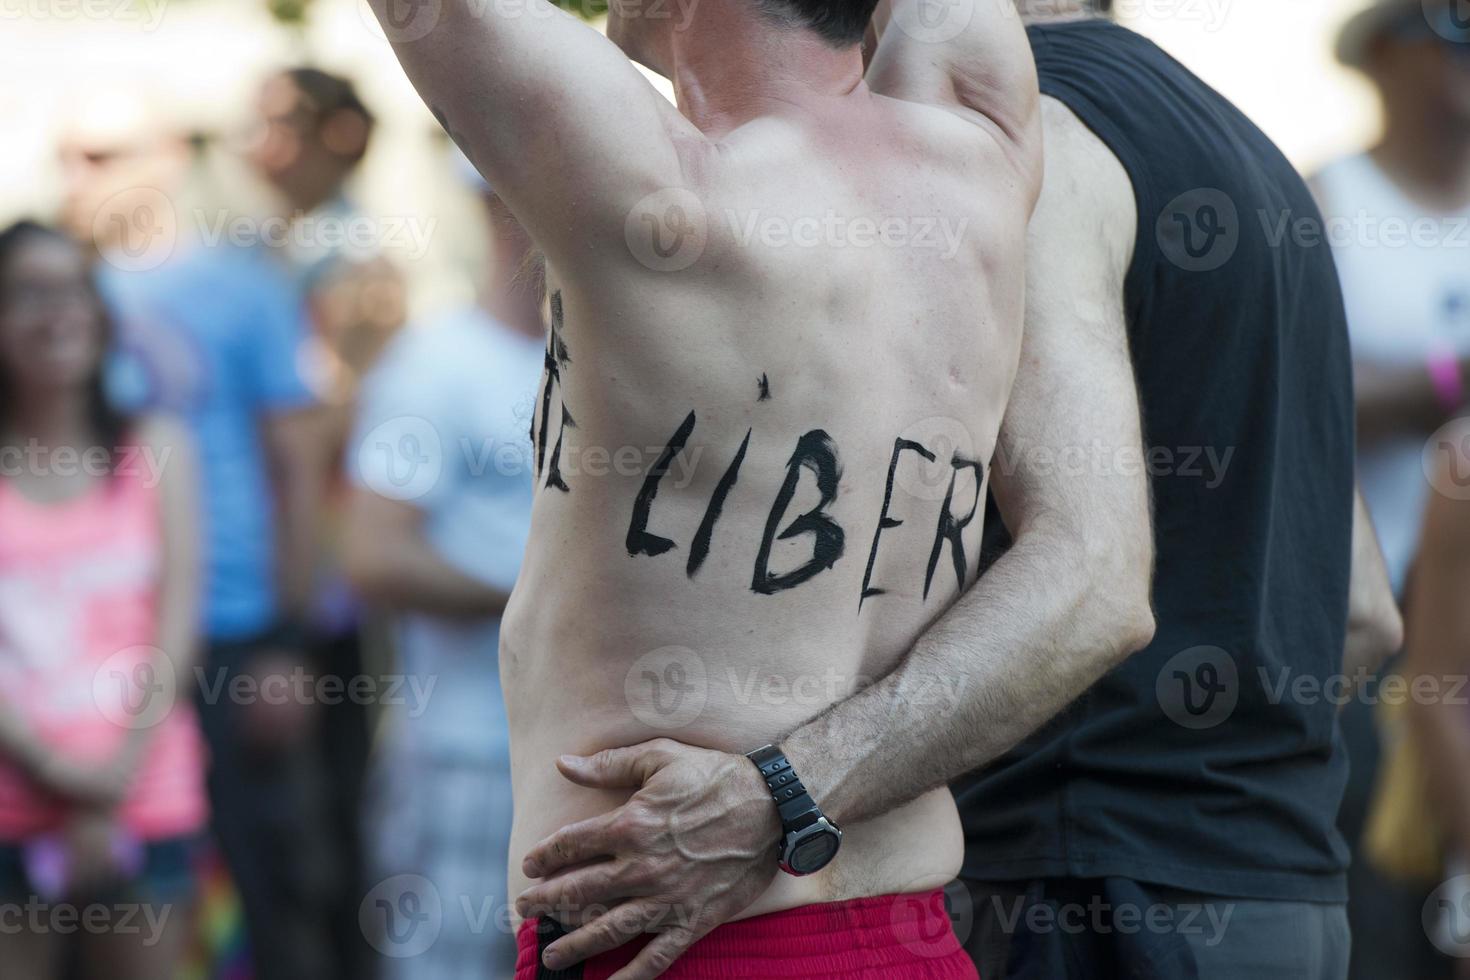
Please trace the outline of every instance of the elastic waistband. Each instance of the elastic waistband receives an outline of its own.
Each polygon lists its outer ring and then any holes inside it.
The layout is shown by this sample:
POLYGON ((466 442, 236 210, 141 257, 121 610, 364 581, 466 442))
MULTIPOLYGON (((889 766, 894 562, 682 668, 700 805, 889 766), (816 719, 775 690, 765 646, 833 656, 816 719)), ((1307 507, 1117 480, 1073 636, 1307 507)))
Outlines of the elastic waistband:
MULTIPOLYGON (((692 946, 663 976, 669 980, 725 980, 729 978, 925 978, 929 980, 975 980, 977 975, 956 937, 944 903, 943 890, 929 892, 888 895, 794 908, 721 925, 692 946)), ((517 980, 602 980, 629 963, 652 937, 648 935, 571 970, 547 971, 540 963, 540 951, 566 933, 556 921, 542 918, 524 921, 518 933, 517 980)))

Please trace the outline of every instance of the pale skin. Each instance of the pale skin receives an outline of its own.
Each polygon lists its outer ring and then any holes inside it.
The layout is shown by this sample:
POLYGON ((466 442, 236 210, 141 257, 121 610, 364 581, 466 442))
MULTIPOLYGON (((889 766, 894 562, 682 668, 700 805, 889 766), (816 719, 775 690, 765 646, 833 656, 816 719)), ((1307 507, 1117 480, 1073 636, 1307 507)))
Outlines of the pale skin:
MULTIPOLYGON (((1029 293, 1021 362, 1006 414, 990 483, 1015 544, 877 683, 787 733, 779 742, 825 812, 842 827, 894 810, 997 756, 1044 722, 1111 666, 1147 643, 1154 628, 1148 602, 1153 554, 1146 475, 1143 470, 1048 467, 1070 446, 1101 444, 1116 453, 1142 450, 1139 410, 1123 314, 1122 283, 1137 223, 1131 188, 1121 166, 1060 102, 1043 99, 1047 173, 1026 246, 1029 293), (933 690, 957 677, 959 700, 937 705, 933 690)), ((673 929, 658 938, 667 950, 681 951, 736 910, 746 877, 775 877, 773 845, 780 831, 765 788, 747 759, 663 740, 558 762, 567 778, 591 786, 641 787, 625 807, 559 831, 529 852, 526 871, 544 880, 519 897, 523 908, 560 905, 568 892, 587 902, 612 902, 628 877, 645 878, 672 907, 701 909, 698 929, 673 929), (724 860, 692 860, 685 856, 712 853, 712 840, 726 843, 724 860), (606 855, 613 860, 587 868, 582 863, 606 855)), ((631 939, 627 923, 609 914, 552 945, 575 961, 631 939)), ((845 844, 835 863, 850 860, 845 844)))
MULTIPOLYGON (((615 20, 610 30, 628 50, 662 50, 672 65, 678 108, 659 97, 617 47, 544 3, 517 17, 450 3, 427 36, 394 47, 410 78, 546 254, 566 355, 537 405, 537 423, 550 422, 527 556, 502 623, 501 669, 511 728, 514 794, 511 895, 531 884, 520 861, 548 833, 624 804, 631 790, 579 787, 556 771, 556 758, 642 742, 674 730, 684 743, 732 754, 772 741, 899 662, 915 638, 975 580, 982 518, 976 514, 942 544, 932 577, 929 560, 951 478, 956 522, 988 485, 1007 399, 1021 356, 1025 229, 1041 178, 1035 76, 1019 19, 996 4, 979 4, 970 25, 924 61, 881 50, 866 82, 858 39, 844 46, 770 18, 746 0, 706 0, 684 22, 615 20), (701 710, 671 729, 648 682, 701 674, 701 710), (696 419, 641 528, 635 509, 660 452, 691 415, 696 419), (698 568, 690 571, 700 528, 742 444, 746 449, 698 568), (820 505, 819 465, 791 464, 805 437, 821 430, 831 499, 820 505), (855 243, 855 219, 896 221, 898 230, 873 247, 855 243), (937 466, 908 450, 887 493, 896 440, 908 432, 937 466), (683 269, 660 268, 660 259, 691 237, 696 244, 683 269), (598 461, 630 447, 639 461, 631 473, 598 461), (952 231, 953 249, 926 245, 921 227, 952 231), (704 228, 679 240, 674 222, 703 214, 704 228), (549 485, 550 458, 559 460, 568 490, 549 485), (791 698, 764 695, 775 681, 805 692, 791 698), (775 507, 789 478, 795 481, 786 510, 775 507), (815 221, 816 241, 793 241, 815 221)), ((765 868, 743 878, 725 917, 932 887, 958 871, 963 841, 950 795, 934 788, 885 815, 845 825, 844 861, 815 876, 774 880, 765 868)), ((640 887, 619 914, 648 927, 664 912, 640 887)), ((628 976, 660 971, 677 952, 665 941, 644 950, 628 976)), ((569 920, 590 910, 557 910, 569 920)))
MULTIPOLYGON (((1042 724, 1128 653, 1147 644, 1154 627, 1148 604, 1152 547, 1146 484, 1140 473, 1066 472, 1051 465, 1069 447, 1099 445, 1118 451, 1140 448, 1139 413, 1123 312, 1123 283, 1138 219, 1131 186, 1116 158, 1061 103, 1043 98, 1047 175, 1028 237, 1028 302, 1022 360, 999 441, 1015 466, 993 469, 992 488, 1016 543, 981 580, 918 641, 890 675, 790 732, 779 742, 824 811, 840 825, 873 817, 986 764, 1042 724), (931 691, 953 677, 963 679, 959 701, 938 712, 931 691)), ((670 908, 698 910, 656 940, 672 958, 728 917, 749 888, 775 875, 772 843, 780 833, 770 802, 747 759, 661 738, 644 744, 557 760, 565 777, 587 786, 638 788, 626 805, 556 832, 529 852, 524 870, 542 880, 519 898, 523 909, 618 901, 632 883, 670 908)), ((1375 537, 1359 498, 1355 523, 1346 669, 1377 664, 1399 644, 1399 622, 1375 537)), ((595 919, 551 946, 561 963, 578 960, 628 941, 635 924, 614 914, 595 919)), ((660 964, 637 964, 619 977, 654 977, 660 964)))
MULTIPOLYGON (((83 449, 96 443, 86 418, 84 380, 99 356, 95 323, 86 327, 88 297, 83 259, 72 245, 45 238, 22 248, 8 272, 12 286, 19 278, 69 297, 54 317, 23 319, 11 309, 0 324, 0 360, 25 366, 33 383, 14 391, 1 439, 8 443, 34 438, 45 446, 83 449)), ((157 726, 131 728, 115 756, 99 766, 81 765, 62 757, 25 725, 17 711, 0 710, 0 751, 30 773, 38 784, 72 806, 64 832, 75 898, 81 902, 116 877, 109 846, 118 806, 124 801, 157 726)), ((199 556, 195 471, 191 443, 177 424, 159 417, 135 422, 133 439, 160 464, 159 502, 163 540, 157 602, 156 671, 188 678, 197 653, 199 556)), ((159 909, 168 912, 161 932, 114 930, 68 937, 52 932, 0 930, 0 959, 19 980, 45 980, 58 972, 64 943, 81 941, 85 976, 137 978, 171 975, 188 933, 189 908, 177 902, 159 909)), ((59 503, 90 491, 102 475, 77 472, 24 472, 11 479, 16 490, 37 503, 59 503)))
MULTIPOLYGON (((1470 582, 1470 502, 1437 491, 1430 496, 1414 571, 1411 600, 1407 604, 1407 640, 1402 672, 1406 681, 1408 723, 1422 754, 1429 795, 1438 819, 1437 831, 1449 852, 1462 854, 1470 852, 1470 781, 1464 777, 1470 762, 1470 737, 1465 724, 1467 651, 1470 647, 1470 617, 1465 599, 1470 582)), ((1470 460, 1470 427, 1461 419, 1444 440, 1438 486, 1461 486, 1470 460)), ((1470 968, 1461 959, 1455 976, 1470 977, 1470 968)))
POLYGON ((1349 615, 1343 670, 1345 676, 1355 681, 1376 673, 1387 658, 1400 649, 1403 643, 1403 623, 1390 583, 1386 566, 1371 518, 1361 492, 1355 492, 1352 549, 1352 565, 1349 586, 1349 615))
MULTIPOLYGON (((1422 746, 1431 793, 1439 809, 1445 838, 1452 849, 1463 852, 1470 848, 1470 781, 1463 778, 1470 761, 1470 735, 1466 729, 1463 684, 1458 680, 1466 676, 1470 623, 1465 596, 1470 584, 1470 503, 1437 491, 1430 496, 1417 558, 1408 611, 1407 638, 1403 671, 1410 691, 1430 681, 1429 696, 1411 696, 1407 702, 1411 725, 1422 746)), ((1470 426, 1461 420, 1442 443, 1440 486, 1453 486, 1450 467, 1455 467, 1460 482, 1470 460, 1470 426)))

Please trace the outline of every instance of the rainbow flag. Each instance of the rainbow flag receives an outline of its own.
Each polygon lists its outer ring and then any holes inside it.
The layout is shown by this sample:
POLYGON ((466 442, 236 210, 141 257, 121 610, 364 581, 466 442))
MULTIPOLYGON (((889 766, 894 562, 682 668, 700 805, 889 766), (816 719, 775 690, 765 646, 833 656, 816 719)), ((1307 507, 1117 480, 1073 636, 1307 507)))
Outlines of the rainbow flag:
POLYGON ((252 975, 244 919, 239 899, 222 857, 216 847, 211 843, 206 846, 199 868, 199 889, 193 940, 181 968, 179 980, 252 980, 252 975))

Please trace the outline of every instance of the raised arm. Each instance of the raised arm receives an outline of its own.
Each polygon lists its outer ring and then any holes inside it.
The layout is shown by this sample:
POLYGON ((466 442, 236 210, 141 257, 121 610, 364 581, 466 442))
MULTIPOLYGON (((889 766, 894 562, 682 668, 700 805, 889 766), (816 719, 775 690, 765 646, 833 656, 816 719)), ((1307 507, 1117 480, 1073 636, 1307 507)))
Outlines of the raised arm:
POLYGON ((1012 0, 879 0, 869 33, 877 45, 869 61, 867 80, 874 91, 911 101, 954 107, 991 129, 1026 172, 1040 175, 1041 128, 1036 70, 1023 24, 1012 0))
POLYGON ((408 24, 396 24, 391 12, 397 0, 370 0, 405 71, 431 111, 556 264, 570 265, 571 254, 585 255, 585 241, 615 231, 620 242, 626 213, 646 194, 681 183, 677 141, 703 138, 643 77, 623 53, 593 29, 544 0, 443 0, 442 4, 418 5, 421 12, 408 24))
MULTIPOLYGON (((839 825, 883 814, 990 761, 1047 721, 1107 670, 1153 637, 1150 594, 1153 548, 1138 402, 1123 315, 1122 284, 1136 220, 1131 187, 1120 165, 1066 108, 1047 102, 1048 173, 1028 243, 1028 311, 1021 363, 992 470, 993 488, 1016 543, 922 638, 892 673, 786 736, 780 744, 819 805, 839 825), (933 681, 962 679, 960 702, 935 711, 933 681), (1066 461, 1097 445, 1111 454, 1105 465, 1066 466, 1066 461)), ((531 850, 523 864, 527 876, 548 878, 519 897, 519 911, 597 905, 632 893, 680 914, 617 980, 652 977, 695 940, 745 907, 771 881, 779 825, 765 785, 746 758, 662 740, 557 762, 567 777, 585 786, 641 786, 619 810, 563 829, 531 850)), ((561 966, 623 943, 642 926, 634 916, 605 915, 548 947, 561 966)))

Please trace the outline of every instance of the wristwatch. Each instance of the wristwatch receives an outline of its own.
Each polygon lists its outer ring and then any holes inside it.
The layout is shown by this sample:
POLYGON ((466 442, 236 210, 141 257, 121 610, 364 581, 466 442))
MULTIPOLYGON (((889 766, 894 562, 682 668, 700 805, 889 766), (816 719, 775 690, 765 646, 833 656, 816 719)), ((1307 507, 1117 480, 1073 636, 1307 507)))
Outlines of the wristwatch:
POLYGON ((809 875, 822 869, 836 856, 842 837, 842 831, 825 816, 801 783, 790 762, 776 746, 767 745, 746 754, 748 758, 757 766, 777 808, 782 828, 782 838, 777 845, 780 870, 795 876, 809 875))

